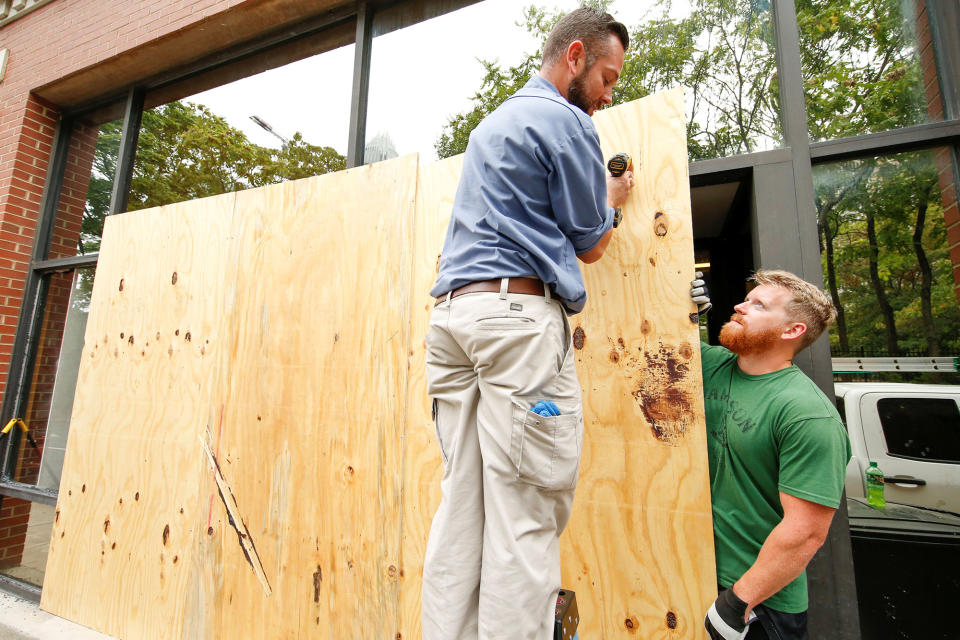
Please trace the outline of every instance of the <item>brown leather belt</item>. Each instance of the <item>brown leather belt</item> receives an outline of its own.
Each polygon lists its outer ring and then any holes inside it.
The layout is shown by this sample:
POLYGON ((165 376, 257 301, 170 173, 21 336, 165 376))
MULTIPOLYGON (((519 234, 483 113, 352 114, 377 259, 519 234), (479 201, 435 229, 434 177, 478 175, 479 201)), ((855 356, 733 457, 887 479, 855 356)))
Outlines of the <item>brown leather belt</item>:
MULTIPOLYGON (((437 297, 435 305, 438 305, 450 298, 454 298, 467 293, 486 292, 499 292, 501 287, 501 278, 489 280, 473 282, 458 288, 447 294, 437 297)), ((543 282, 535 278, 522 277, 518 278, 509 278, 507 293, 513 293, 545 296, 543 282)))

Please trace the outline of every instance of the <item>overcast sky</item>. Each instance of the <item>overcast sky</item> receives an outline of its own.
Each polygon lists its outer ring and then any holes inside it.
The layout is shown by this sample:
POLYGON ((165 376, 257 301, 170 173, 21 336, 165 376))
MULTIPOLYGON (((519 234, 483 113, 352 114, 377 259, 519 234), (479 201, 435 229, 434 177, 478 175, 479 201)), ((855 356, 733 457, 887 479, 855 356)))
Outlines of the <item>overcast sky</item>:
MULTIPOLYGON (((445 123, 452 116, 467 109, 483 78, 483 68, 476 58, 496 59, 505 66, 517 63, 525 52, 535 51, 537 41, 516 24, 529 0, 489 0, 374 39, 367 127, 368 140, 380 132, 388 133, 400 155, 419 151, 422 162, 436 159, 433 147, 445 123)), ((353 44, 213 89, 185 99, 207 105, 259 145, 278 147, 280 142, 249 119, 254 114, 266 121, 282 136, 289 137, 298 130, 312 144, 335 147, 341 154, 346 152, 354 49, 353 44)), ((610 11, 630 28, 637 23, 651 2, 636 0, 615 0, 610 11)), ((581 4, 576 0, 550 0, 536 4, 552 9, 570 10, 581 4)))

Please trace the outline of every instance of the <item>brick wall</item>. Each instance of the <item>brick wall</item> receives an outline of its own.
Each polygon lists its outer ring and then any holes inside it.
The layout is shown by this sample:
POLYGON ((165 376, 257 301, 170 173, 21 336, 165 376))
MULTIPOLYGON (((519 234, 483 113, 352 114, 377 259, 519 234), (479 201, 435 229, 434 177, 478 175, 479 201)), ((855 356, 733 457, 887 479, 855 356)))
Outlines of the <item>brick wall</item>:
MULTIPOLYGON (((939 176, 939 184, 944 214, 956 293, 960 304, 960 212, 957 199, 956 176, 953 165, 952 153, 949 148, 942 148, 936 153, 935 160, 939 176)), ((937 73, 935 53, 932 42, 925 0, 918 0, 916 7, 916 21, 924 90, 928 108, 928 113, 930 121, 942 121, 945 117, 937 73)))
POLYGON ((6 569, 20 565, 31 506, 30 502, 14 498, 4 497, 0 506, 0 569, 6 569))

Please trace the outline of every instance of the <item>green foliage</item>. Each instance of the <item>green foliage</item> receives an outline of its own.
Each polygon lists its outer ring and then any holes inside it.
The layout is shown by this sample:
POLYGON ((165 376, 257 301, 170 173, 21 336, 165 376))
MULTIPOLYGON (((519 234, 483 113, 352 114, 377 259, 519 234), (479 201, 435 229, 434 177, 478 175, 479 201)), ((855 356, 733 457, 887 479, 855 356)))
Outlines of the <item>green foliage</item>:
POLYGON ((881 131, 918 123, 926 120, 926 106, 922 86, 920 62, 915 39, 906 25, 899 0, 798 0, 797 5, 809 131, 814 141, 881 131))
MULTIPOLYGON (((330 147, 321 147, 307 143, 298 131, 282 149, 264 148, 249 141, 244 134, 202 105, 174 102, 144 112, 143 116, 127 210, 135 210, 321 174, 345 168, 345 158, 330 147)), ((97 143, 81 238, 81 253, 96 251, 109 205, 109 197, 118 153, 121 123, 114 122, 102 125, 97 143)))
MULTIPOLYGON (((825 278, 841 316, 831 338, 836 352, 858 348, 880 352, 960 353, 960 326, 935 163, 931 151, 843 163, 815 169, 817 216, 825 278)), ((688 150, 691 160, 728 156, 776 146, 782 139, 774 37, 770 0, 693 0, 686 16, 677 17, 669 0, 658 0, 639 24, 630 26, 631 42, 613 99, 615 105, 675 86, 686 87, 688 150)), ((900 0, 796 0, 809 133, 817 141, 911 126, 928 119, 920 60, 911 14, 905 17, 900 0)), ((538 70, 544 40, 561 15, 531 5, 524 10, 519 23, 541 44, 513 65, 483 59, 485 74, 469 110, 451 117, 435 145, 440 158, 464 152, 472 129, 538 70)))
POLYGON ((824 271, 829 273, 831 253, 836 284, 827 283, 838 298, 845 317, 831 334, 832 348, 836 353, 862 349, 868 352, 925 354, 960 353, 960 317, 954 288, 934 152, 924 151, 866 160, 858 160, 815 168, 816 201, 818 209, 824 271), (879 287, 892 311, 893 324, 885 317, 876 292, 879 287), (875 237, 872 243, 867 227, 870 216, 874 219, 875 237), (915 245, 913 238, 920 224, 920 245, 915 245), (871 254, 876 256, 875 274, 870 271, 871 254), (890 334, 897 336, 893 348, 885 337, 890 334))
MULTIPOLYGON (((770 0, 694 0, 686 17, 673 16, 671 0, 657 0, 640 24, 630 26, 631 43, 613 99, 615 105, 678 85, 687 88, 689 156, 693 160, 747 153, 779 144, 782 139, 779 118, 779 88, 770 0)), ((809 131, 816 140, 880 131, 925 121, 925 106, 916 40, 905 25, 899 0, 797 0, 797 11, 809 131)), ((537 51, 525 53, 515 65, 481 59, 486 71, 469 111, 451 117, 435 145, 440 158, 464 152, 470 131, 489 113, 538 71, 543 42, 562 14, 529 5, 518 22, 540 43, 537 51)))
POLYGON ((526 83, 536 71, 532 58, 527 58, 517 66, 508 67, 504 72, 496 62, 481 60, 486 72, 481 87, 481 91, 474 96, 474 107, 469 111, 453 116, 435 144, 435 148, 440 159, 463 153, 466 149, 470 133, 491 112, 526 83))
MULTIPOLYGON (((670 0, 660 0, 651 9, 650 17, 644 22, 631 28, 631 46, 626 55, 620 80, 613 93, 613 104, 630 101, 664 89, 680 86, 686 87, 688 106, 688 148, 691 159, 710 158, 749 152, 774 145, 780 138, 778 119, 778 99, 770 6, 765 0, 696 0, 688 17, 672 18, 670 0)), ((518 23, 540 42, 538 50, 524 55, 516 65, 505 66, 496 61, 482 60, 485 74, 470 110, 452 117, 445 126, 435 146, 439 157, 448 157, 464 151, 471 132, 484 117, 524 84, 539 68, 543 44, 550 30, 564 14, 529 5, 518 23)))

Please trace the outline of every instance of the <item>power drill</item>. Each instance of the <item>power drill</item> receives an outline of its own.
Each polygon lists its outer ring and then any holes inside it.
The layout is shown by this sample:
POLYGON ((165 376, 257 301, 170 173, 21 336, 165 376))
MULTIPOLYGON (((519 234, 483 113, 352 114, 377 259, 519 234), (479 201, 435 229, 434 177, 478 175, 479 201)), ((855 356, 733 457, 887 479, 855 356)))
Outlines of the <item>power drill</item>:
POLYGON ((626 153, 617 153, 608 159, 607 166, 608 170, 613 177, 619 177, 624 174, 627 170, 632 170, 633 164, 631 156, 626 153))
MULTIPOLYGON (((632 170, 633 164, 631 156, 626 153, 618 153, 609 158, 607 165, 608 170, 614 178, 620 177, 628 170, 632 170)), ((618 227, 622 220, 622 212, 620 207, 617 207, 614 214, 613 227, 618 227)))

